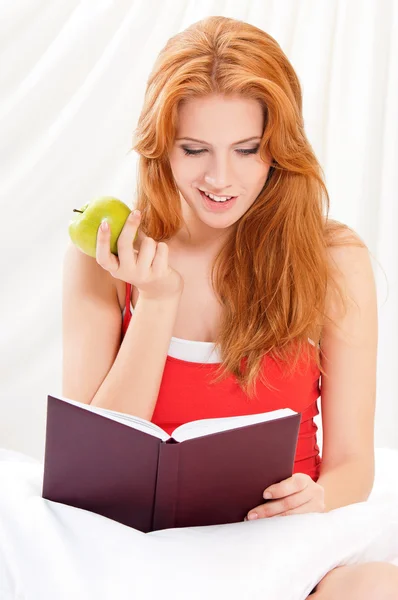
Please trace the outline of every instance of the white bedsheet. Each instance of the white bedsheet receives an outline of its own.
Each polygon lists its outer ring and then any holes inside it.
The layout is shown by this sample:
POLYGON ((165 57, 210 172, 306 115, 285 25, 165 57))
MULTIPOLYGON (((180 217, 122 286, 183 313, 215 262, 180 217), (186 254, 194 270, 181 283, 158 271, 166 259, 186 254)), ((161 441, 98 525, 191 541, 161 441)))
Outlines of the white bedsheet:
POLYGON ((304 600, 319 580, 332 568, 339 565, 381 560, 398 563, 398 451, 380 448, 376 452, 376 475, 374 488, 368 501, 348 506, 323 514, 314 513, 217 526, 164 530, 145 534, 90 512, 41 499, 43 464, 28 456, 0 448, 0 600, 99 600, 156 599, 191 600, 207 598, 290 600, 304 600))

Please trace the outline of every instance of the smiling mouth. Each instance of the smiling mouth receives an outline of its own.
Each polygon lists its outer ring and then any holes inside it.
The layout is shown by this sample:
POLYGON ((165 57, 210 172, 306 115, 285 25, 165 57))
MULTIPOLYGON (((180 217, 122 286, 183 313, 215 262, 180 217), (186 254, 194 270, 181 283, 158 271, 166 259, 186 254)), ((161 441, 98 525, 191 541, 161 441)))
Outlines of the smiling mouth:
MULTIPOLYGON (((228 195, 224 195, 210 194, 218 198, 224 198, 233 199, 239 197, 237 196, 232 195, 226 196, 228 195)), ((211 200, 212 200, 209 195, 210 193, 206 191, 199 188, 198 189, 199 191, 204 194, 211 200)), ((215 202, 217 202, 216 200, 215 202)))

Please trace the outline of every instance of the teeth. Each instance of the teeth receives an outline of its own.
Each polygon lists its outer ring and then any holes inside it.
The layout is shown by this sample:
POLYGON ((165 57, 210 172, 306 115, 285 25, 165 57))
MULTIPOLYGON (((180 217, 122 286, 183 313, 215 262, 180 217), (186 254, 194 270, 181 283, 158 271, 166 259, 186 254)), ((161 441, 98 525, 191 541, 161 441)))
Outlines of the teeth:
POLYGON ((215 201, 220 202, 224 202, 233 197, 231 196, 232 197, 227 197, 223 198, 216 196, 212 194, 209 194, 205 192, 203 192, 205 195, 215 201))

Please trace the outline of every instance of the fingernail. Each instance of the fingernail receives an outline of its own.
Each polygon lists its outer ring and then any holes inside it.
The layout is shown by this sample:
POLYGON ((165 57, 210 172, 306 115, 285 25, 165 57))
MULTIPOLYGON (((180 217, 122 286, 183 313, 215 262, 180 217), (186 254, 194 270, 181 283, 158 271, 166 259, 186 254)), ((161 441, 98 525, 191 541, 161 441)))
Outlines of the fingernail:
POLYGON ((109 230, 109 225, 107 221, 105 220, 104 219, 101 223, 101 227, 100 225, 102 231, 105 232, 109 230))
POLYGON ((248 515, 248 519, 251 520, 253 520, 258 518, 258 514, 256 513, 251 513, 248 515))
POLYGON ((266 492, 263 494, 263 498, 266 499, 270 499, 272 498, 272 494, 270 492, 266 492))
POLYGON ((136 217, 140 216, 141 213, 139 213, 141 212, 137 209, 133 211, 135 212, 133 213, 134 217, 136 217))

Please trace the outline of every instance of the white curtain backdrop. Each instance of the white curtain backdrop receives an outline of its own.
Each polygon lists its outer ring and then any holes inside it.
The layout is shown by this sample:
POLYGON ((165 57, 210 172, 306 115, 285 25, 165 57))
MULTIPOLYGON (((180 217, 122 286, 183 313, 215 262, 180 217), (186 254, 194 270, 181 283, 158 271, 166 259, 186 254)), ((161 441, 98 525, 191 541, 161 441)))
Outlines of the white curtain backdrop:
POLYGON ((376 447, 398 447, 398 395, 395 380, 397 365, 398 307, 397 280, 398 262, 397 241, 398 77, 398 2, 394 0, 272 0, 221 1, 203 0, 13 0, 0 0, 0 205, 1 209, 0 378, 0 446, 43 458, 47 393, 61 393, 61 311, 62 261, 68 238, 68 223, 73 211, 98 195, 113 195, 134 207, 137 157, 130 149, 132 135, 142 104, 146 81, 155 58, 169 37, 207 15, 221 15, 241 19, 260 27, 275 37, 297 71, 304 93, 304 117, 307 134, 323 168, 331 200, 330 215, 352 226, 363 238, 372 253, 379 305, 378 381, 376 419, 376 447))

